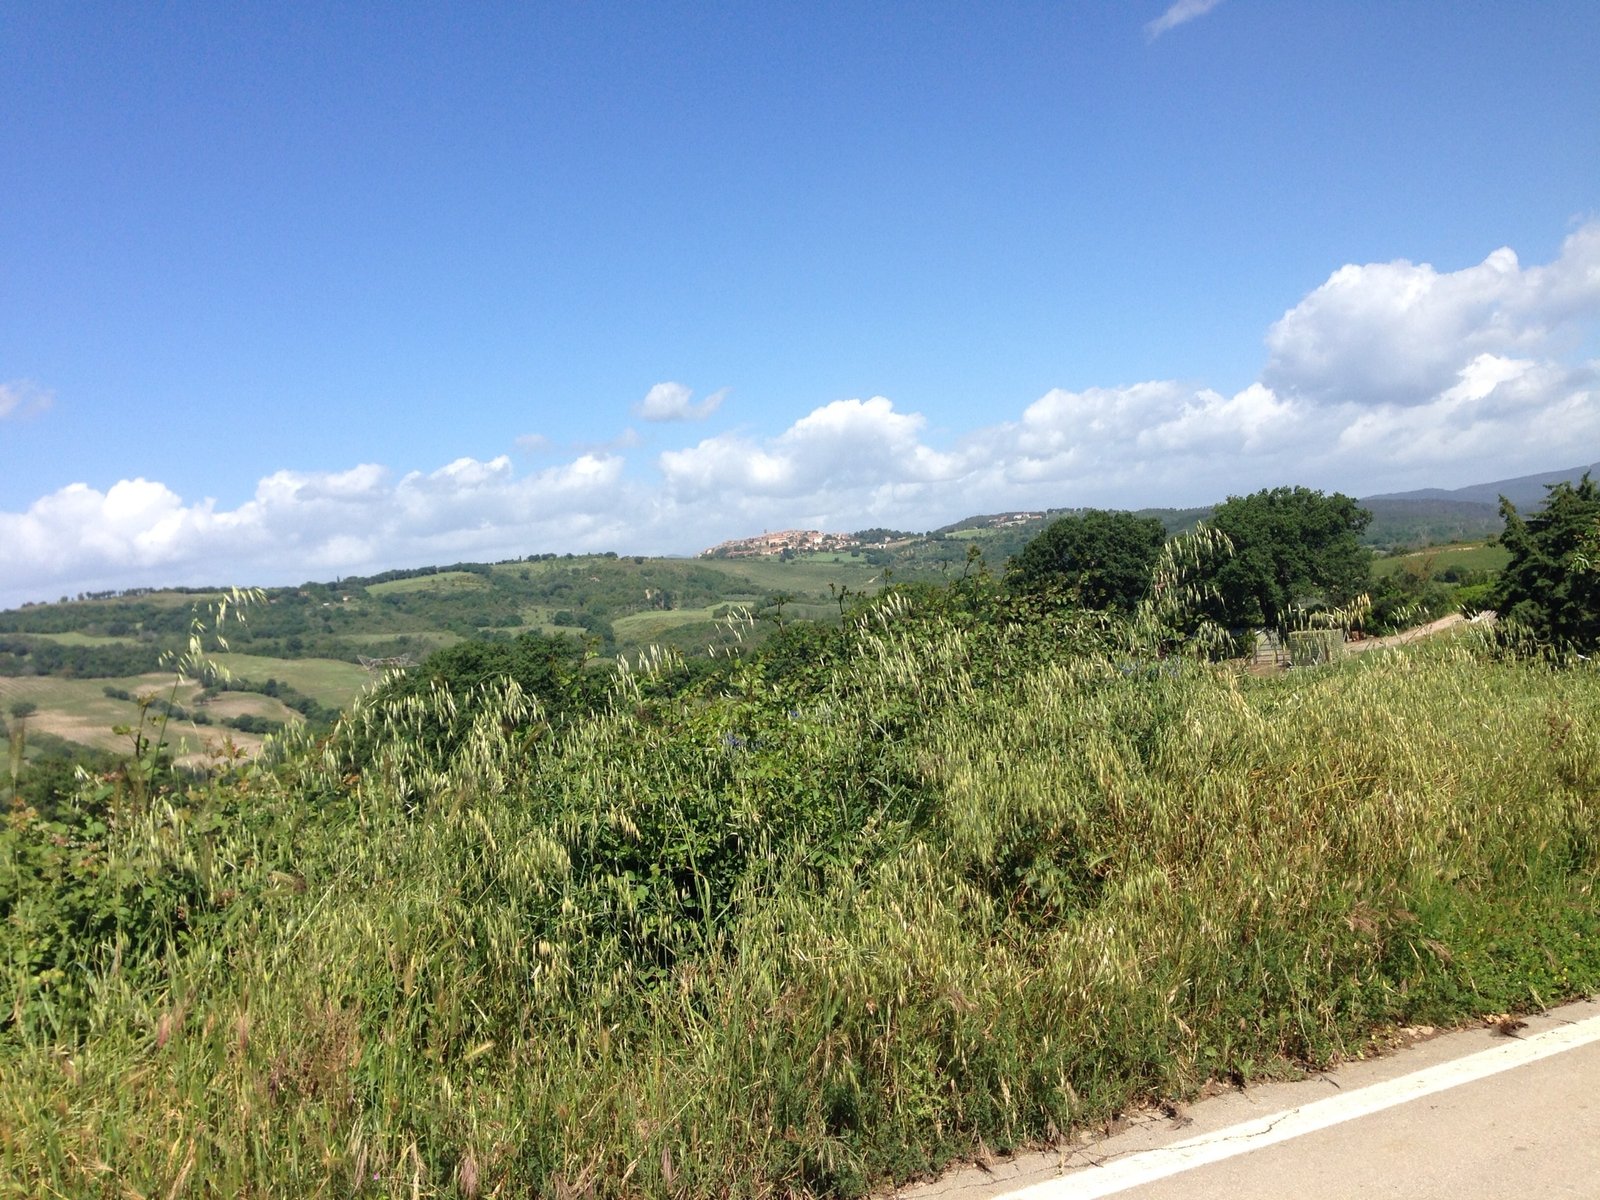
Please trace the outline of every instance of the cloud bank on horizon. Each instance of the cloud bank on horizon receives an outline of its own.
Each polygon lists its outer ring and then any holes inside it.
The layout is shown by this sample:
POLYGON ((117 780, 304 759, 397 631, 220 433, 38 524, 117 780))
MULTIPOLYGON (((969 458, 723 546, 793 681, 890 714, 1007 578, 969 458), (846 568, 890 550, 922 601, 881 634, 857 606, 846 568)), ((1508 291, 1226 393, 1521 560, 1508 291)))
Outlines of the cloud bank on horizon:
MULTIPOLYGON (((559 552, 685 553, 763 528, 928 527, 977 512, 1020 508, 1202 504, 1265 486, 1299 483, 1352 493, 1478 480, 1573 465, 1600 444, 1600 363, 1590 358, 1600 326, 1600 220, 1570 234, 1552 263, 1524 267, 1510 247, 1455 272, 1403 260, 1341 267, 1267 329, 1260 377, 1233 395, 1173 379, 1049 391, 1009 416, 939 439, 921 414, 882 396, 832 399, 770 437, 732 429, 656 452, 652 463, 635 463, 624 452, 641 443, 631 430, 606 446, 572 449, 566 462, 520 473, 507 454, 459 458, 430 471, 400 474, 372 462, 320 473, 283 469, 259 481, 251 499, 230 510, 179 495, 161 482, 137 477, 100 488, 77 482, 40 498, 22 512, 0 512, 1 606, 94 590, 165 584, 290 583, 399 567, 559 552)), ((690 387, 667 380, 653 385, 632 411, 642 420, 666 426, 706 420, 723 406, 726 388, 695 402, 690 387)), ((34 383, 0 383, 0 419, 43 414, 51 395, 34 383)), ((548 453, 549 440, 528 434, 518 448, 548 453)))

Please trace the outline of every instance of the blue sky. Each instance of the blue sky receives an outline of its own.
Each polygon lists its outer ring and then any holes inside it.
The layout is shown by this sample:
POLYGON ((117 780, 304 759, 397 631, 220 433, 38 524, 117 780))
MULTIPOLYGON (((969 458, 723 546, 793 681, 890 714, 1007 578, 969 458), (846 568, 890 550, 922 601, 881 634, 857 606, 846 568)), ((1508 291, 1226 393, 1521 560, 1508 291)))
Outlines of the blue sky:
POLYGON ((766 528, 931 527, 972 513, 1029 506, 1199 504, 1281 482, 1363 493, 1469 482, 1592 461, 1600 447, 1600 5, 1161 0, 1050 4, 52 5, 0 3, 0 605, 100 588, 169 582, 280 583, 424 563, 581 549, 681 553, 766 528))

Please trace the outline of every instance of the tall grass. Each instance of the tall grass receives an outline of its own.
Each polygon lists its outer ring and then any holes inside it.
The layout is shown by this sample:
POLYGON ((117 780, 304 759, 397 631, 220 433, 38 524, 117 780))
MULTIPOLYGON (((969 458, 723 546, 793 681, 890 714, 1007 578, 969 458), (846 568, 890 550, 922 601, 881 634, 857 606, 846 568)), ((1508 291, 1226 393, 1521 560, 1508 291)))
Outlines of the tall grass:
MULTIPOLYGON (((21 1195, 711 1196, 851 1195, 967 1155, 1047 1139, 1147 1097, 1189 1095, 1209 1079, 1281 1074, 1361 1049, 1378 1026, 1537 1005, 1600 986, 1600 677, 1495 658, 1468 638, 1263 682, 1186 661, 1131 658, 1115 632, 1062 624, 997 625, 917 614, 891 598, 857 619, 834 666, 775 681, 754 666, 688 698, 657 687, 670 662, 643 663, 620 678, 606 710, 559 728, 513 687, 492 691, 458 714, 448 693, 358 706, 330 739, 283 742, 274 761, 111 823, 103 853, 151 883, 150 909, 73 933, 78 956, 57 980, 13 954, 5 981, 13 1012, 0 1048, 0 1164, 21 1195), (445 745, 428 732, 466 720, 466 735, 445 745)), ((6 870, 38 869, 26 814, 12 815, 6 870)), ((25 930, 63 919, 39 896, 8 915, 25 930)))

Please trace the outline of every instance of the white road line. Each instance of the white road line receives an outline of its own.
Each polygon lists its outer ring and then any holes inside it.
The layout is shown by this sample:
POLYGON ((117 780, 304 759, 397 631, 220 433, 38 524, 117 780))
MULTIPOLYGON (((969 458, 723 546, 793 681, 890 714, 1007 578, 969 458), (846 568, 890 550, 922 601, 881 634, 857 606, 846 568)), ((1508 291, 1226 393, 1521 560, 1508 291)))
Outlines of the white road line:
POLYGON ((1339 1124, 1600 1040, 1600 1015, 1524 1037, 1509 1039, 1502 1045, 1384 1082, 1215 1131, 1164 1147, 1129 1155, 1101 1167, 1087 1167, 1060 1178, 1007 1193, 997 1200, 1093 1200, 1339 1124))

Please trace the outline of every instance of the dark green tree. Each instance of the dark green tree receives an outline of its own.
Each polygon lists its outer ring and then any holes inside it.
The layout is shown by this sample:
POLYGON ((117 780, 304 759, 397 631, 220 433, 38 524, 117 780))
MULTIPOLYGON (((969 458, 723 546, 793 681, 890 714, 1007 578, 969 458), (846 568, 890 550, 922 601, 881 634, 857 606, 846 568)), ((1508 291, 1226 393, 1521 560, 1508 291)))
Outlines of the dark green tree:
POLYGON ((1358 541, 1372 515, 1343 493, 1327 494, 1303 487, 1279 487, 1229 499, 1215 510, 1211 524, 1233 542, 1234 554, 1217 562, 1209 583, 1214 587, 1219 607, 1217 622, 1232 629, 1259 626, 1285 629, 1295 608, 1344 604, 1369 588, 1371 552, 1358 541))
POLYGON ((1149 588, 1153 568, 1165 538, 1165 529, 1158 519, 1139 517, 1127 512, 1090 509, 1055 520, 1027 544, 1008 566, 1007 579, 1014 590, 1027 593, 1065 588, 1083 607, 1131 612, 1149 588))
POLYGON ((585 670, 587 656, 579 640, 565 636, 550 636, 529 632, 506 641, 464 641, 434 652, 418 667, 388 683, 388 692, 396 697, 426 692, 431 686, 442 685, 460 702, 467 700, 473 691, 505 679, 513 679, 552 716, 565 716, 570 709, 585 710, 600 691, 599 681, 589 679, 585 670))
POLYGON ((1499 507, 1506 526, 1500 540, 1512 555, 1501 576, 1494 602, 1501 616, 1531 632, 1539 641, 1564 649, 1586 651, 1600 647, 1600 562, 1594 561, 1595 538, 1600 525, 1600 486, 1587 473, 1577 485, 1565 481, 1549 487, 1544 506, 1524 519, 1511 502, 1502 497, 1499 507))

